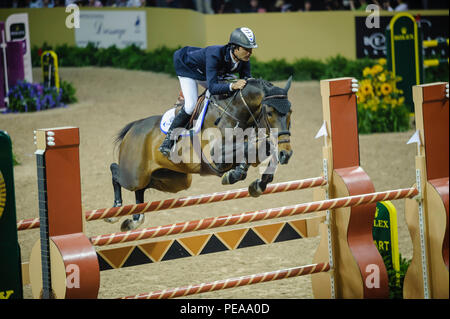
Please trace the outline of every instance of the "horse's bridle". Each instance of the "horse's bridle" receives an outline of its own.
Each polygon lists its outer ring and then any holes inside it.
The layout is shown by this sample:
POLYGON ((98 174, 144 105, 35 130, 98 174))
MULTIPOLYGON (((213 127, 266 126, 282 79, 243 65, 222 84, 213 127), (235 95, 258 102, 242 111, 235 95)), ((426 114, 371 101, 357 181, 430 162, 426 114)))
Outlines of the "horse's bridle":
MULTIPOLYGON (((267 117, 267 113, 265 108, 263 104, 260 112, 258 116, 258 120, 263 121, 264 121, 265 127, 266 129, 270 130, 270 124, 267 117), (262 119, 260 118, 263 117, 262 119)), ((266 101, 266 100, 274 98, 283 98, 287 99, 287 95, 274 95, 263 98, 261 105, 262 104, 266 101)), ((277 133, 275 136, 277 138, 281 136, 286 135, 290 136, 291 134, 289 130, 285 130, 287 131, 282 131, 277 133)), ((289 143, 290 143, 290 139, 281 139, 283 140, 278 140, 278 144, 289 143)), ((257 127, 261 127, 258 121, 254 120, 257 125, 257 127)))
MULTIPOLYGON (((213 101, 211 101, 213 105, 223 112, 222 113, 215 122, 215 125, 217 125, 221 119, 224 114, 230 117, 236 121, 236 128, 238 127, 241 121, 231 114, 227 110, 239 91, 239 95, 243 103, 253 120, 257 127, 261 128, 265 128, 266 130, 270 130, 270 124, 267 117, 267 113, 265 112, 265 108, 262 106, 259 113, 257 116, 257 118, 248 105, 244 98, 242 94, 242 89, 235 92, 225 108, 221 106, 213 101), (261 121, 265 125, 263 126, 261 125, 261 121)), ((261 104, 266 100, 274 98, 286 98, 287 100, 287 95, 274 95, 263 98, 261 104)), ((282 131, 277 133, 275 137, 277 138, 283 135, 291 135, 290 131, 286 130, 287 131, 282 131)), ((288 139, 278 140, 278 144, 288 143, 291 141, 288 139)), ((266 138, 268 135, 266 132, 266 138)))

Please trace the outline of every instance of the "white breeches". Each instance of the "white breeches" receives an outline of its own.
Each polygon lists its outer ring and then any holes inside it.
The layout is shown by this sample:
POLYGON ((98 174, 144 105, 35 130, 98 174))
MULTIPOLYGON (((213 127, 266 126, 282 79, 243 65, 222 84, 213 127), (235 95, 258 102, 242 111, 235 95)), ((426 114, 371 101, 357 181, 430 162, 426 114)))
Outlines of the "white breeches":
POLYGON ((198 81, 191 78, 184 77, 178 76, 182 92, 185 100, 184 109, 187 114, 192 114, 196 105, 198 97, 198 84, 207 89, 207 81, 198 81))

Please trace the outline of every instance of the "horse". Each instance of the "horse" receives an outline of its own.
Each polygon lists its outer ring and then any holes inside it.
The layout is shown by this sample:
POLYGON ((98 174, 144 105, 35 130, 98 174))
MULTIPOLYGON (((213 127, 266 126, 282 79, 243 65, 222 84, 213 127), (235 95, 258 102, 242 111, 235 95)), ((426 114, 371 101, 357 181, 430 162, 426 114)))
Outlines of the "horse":
MULTIPOLYGON (((278 87, 265 80, 250 78, 244 88, 224 97, 210 96, 208 106, 200 132, 204 134, 212 130, 217 134, 212 140, 201 140, 192 133, 177 139, 170 158, 164 156, 157 150, 165 137, 159 126, 163 115, 152 116, 129 123, 118 132, 115 141, 115 147, 119 147, 118 163, 112 163, 110 167, 114 192, 114 207, 122 206, 122 196, 121 189, 124 188, 135 193, 136 204, 144 203, 144 191, 149 188, 171 193, 175 193, 189 188, 192 181, 192 174, 211 175, 222 177, 222 184, 233 184, 246 178, 247 170, 250 165, 256 166, 268 158, 270 163, 261 177, 250 184, 249 192, 252 197, 258 197, 273 179, 274 167, 277 163, 287 164, 293 152, 290 143, 290 130, 291 104, 286 96, 291 85, 292 77, 290 77, 284 88, 278 87), (275 132, 270 138, 253 138, 253 144, 248 136, 243 140, 244 156, 237 160, 236 142, 233 145, 233 160, 223 163, 223 157, 227 157, 229 149, 223 146, 224 136, 239 129, 243 131, 251 128, 275 132), (248 161, 249 152, 256 140, 258 149, 264 146, 266 156, 250 163, 248 161), (267 148, 275 145, 278 152, 267 152, 267 148), (222 155, 221 162, 216 159, 222 155)), ((143 223, 145 214, 136 214, 122 222, 121 231, 133 230, 143 223)), ((117 222, 119 218, 107 218, 107 222, 117 222)), ((183 128, 182 132, 190 132, 183 128)))

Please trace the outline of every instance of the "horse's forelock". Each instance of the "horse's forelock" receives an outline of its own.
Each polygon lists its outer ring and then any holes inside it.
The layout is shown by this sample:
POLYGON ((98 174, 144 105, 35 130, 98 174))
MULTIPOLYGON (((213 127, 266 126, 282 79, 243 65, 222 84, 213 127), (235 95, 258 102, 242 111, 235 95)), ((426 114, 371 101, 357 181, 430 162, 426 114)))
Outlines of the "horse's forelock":
POLYGON ((263 84, 261 82, 262 79, 259 79, 251 78, 247 80, 247 84, 244 89, 243 93, 246 94, 255 95, 262 94, 264 97, 265 93, 265 92, 263 84))

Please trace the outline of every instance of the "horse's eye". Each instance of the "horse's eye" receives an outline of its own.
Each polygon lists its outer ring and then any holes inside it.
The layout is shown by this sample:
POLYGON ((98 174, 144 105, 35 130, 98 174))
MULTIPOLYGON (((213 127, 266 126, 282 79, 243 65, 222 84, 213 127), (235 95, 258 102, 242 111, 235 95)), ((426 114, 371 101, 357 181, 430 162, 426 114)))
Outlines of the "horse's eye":
POLYGON ((268 117, 272 117, 272 112, 267 112, 268 117))

